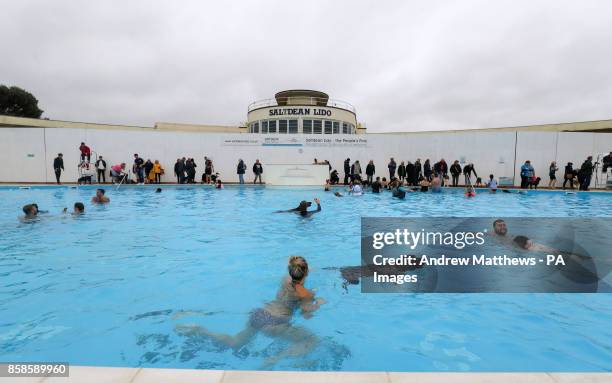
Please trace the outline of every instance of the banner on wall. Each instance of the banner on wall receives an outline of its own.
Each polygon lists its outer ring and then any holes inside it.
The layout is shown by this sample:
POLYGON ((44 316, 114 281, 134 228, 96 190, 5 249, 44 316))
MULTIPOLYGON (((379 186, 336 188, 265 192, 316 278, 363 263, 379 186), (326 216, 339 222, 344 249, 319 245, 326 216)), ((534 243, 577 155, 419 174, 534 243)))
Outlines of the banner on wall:
POLYGON ((222 146, 254 146, 277 147, 368 147, 368 139, 363 137, 345 136, 346 137, 336 136, 310 136, 302 137, 290 135, 278 135, 276 136, 266 136, 246 138, 229 138, 222 141, 222 146))

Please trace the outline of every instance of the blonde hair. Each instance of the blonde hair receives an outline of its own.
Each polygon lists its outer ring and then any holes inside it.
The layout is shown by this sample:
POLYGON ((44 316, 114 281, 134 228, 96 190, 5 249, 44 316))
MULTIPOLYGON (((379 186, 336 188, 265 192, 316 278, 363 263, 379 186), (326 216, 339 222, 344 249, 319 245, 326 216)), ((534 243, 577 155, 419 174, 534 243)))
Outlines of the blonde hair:
POLYGON ((293 282, 298 282, 304 279, 308 274, 308 264, 304 257, 298 256, 291 256, 289 259, 288 268, 288 272, 293 282))

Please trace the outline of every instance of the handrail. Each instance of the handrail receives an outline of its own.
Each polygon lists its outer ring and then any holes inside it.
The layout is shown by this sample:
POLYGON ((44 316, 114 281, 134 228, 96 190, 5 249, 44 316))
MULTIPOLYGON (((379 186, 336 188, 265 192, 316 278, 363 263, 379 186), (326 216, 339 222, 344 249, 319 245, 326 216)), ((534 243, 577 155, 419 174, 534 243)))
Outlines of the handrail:
POLYGON ((120 182, 117 186, 115 190, 118 191, 119 189, 119 188, 128 177, 128 176, 131 172, 131 170, 129 170, 125 173, 124 173, 120 182))
POLYGON ((277 106, 289 107, 294 106, 310 106, 333 107, 346 110, 355 114, 356 114, 356 110, 353 105, 345 101, 332 99, 313 97, 304 97, 294 96, 292 97, 285 97, 277 99, 276 98, 260 100, 251 103, 248 107, 248 112, 261 108, 277 106), (281 102, 288 103, 285 105, 279 105, 278 103, 279 99, 281 102), (291 100, 297 102, 297 104, 290 104, 291 100))

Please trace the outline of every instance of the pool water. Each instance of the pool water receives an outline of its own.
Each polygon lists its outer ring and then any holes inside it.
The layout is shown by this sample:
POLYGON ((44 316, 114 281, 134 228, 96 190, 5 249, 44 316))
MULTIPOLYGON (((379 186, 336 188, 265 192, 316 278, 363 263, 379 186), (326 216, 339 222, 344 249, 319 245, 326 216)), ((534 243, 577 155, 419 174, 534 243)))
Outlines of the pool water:
POLYGON ((267 359, 288 347, 284 341, 260 335, 240 350, 224 348, 205 337, 186 336, 176 330, 177 325, 196 324, 217 332, 235 334, 243 328, 250 312, 273 298, 286 269, 288 255, 299 254, 307 258, 312 271, 306 283, 328 302, 308 320, 297 315, 292 323, 311 332, 318 339, 315 349, 305 356, 287 358, 268 368, 290 370, 492 371, 612 371, 612 294, 362 294, 358 285, 344 289, 338 272, 326 268, 360 264, 360 216, 431 217, 612 216, 611 193, 531 192, 527 195, 479 193, 475 199, 466 199, 460 190, 437 194, 413 193, 402 201, 391 198, 390 193, 338 198, 321 190, 306 189, 231 186, 219 191, 205 187, 166 187, 157 195, 151 187, 107 188, 111 204, 97 207, 89 203, 95 188, 0 188, 0 359, 7 361, 66 361, 76 365, 227 369, 261 369, 267 359), (300 200, 319 196, 324 211, 306 219, 290 214, 274 214, 274 210, 294 208, 300 200), (21 205, 34 202, 49 212, 33 223, 19 222, 21 205), (87 213, 77 218, 60 214, 63 207, 71 207, 77 201, 85 202, 87 213))

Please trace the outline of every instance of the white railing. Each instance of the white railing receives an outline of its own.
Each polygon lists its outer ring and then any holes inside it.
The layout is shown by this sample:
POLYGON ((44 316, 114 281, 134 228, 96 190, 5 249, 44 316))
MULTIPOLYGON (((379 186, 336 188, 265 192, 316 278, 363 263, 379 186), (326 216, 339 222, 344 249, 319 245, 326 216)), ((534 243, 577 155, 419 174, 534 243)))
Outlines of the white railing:
MULTIPOLYGON (((353 113, 357 113, 354 106, 347 102, 339 100, 313 97, 306 97, 294 96, 280 99, 285 105, 281 106, 293 106, 304 105, 313 106, 332 107, 346 110, 353 113), (295 105, 291 102, 297 103, 295 105)), ((279 106, 277 99, 271 99, 259 100, 252 103, 248 106, 248 112, 258 109, 268 107, 279 106)))

